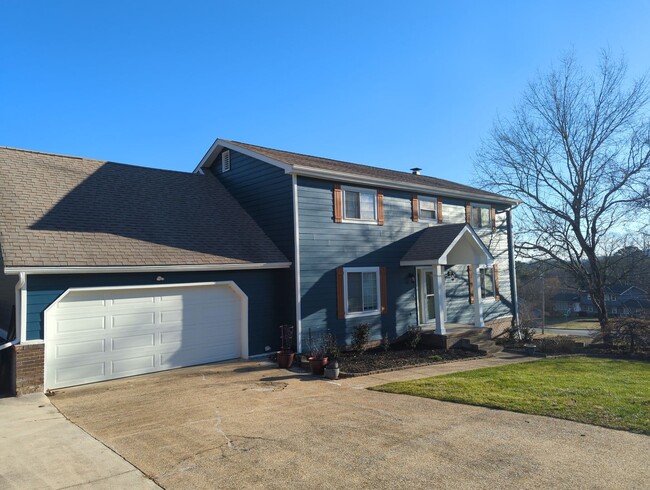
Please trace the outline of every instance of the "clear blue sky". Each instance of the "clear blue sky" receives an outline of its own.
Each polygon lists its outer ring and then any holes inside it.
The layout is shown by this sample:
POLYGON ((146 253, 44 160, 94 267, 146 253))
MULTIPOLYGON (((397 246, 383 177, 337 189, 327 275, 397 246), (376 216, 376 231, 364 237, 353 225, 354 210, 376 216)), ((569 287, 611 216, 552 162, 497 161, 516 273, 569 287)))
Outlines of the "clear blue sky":
POLYGON ((357 1, 121 1, 50 1, 0 0, 0 145, 91 157, 141 165, 191 171, 216 137, 402 170, 419 165, 425 174, 467 183, 472 178, 472 157, 498 113, 507 116, 529 79, 572 48, 582 63, 592 67, 602 46, 627 56, 632 75, 650 69, 650 1, 519 1, 515 2, 357 1))

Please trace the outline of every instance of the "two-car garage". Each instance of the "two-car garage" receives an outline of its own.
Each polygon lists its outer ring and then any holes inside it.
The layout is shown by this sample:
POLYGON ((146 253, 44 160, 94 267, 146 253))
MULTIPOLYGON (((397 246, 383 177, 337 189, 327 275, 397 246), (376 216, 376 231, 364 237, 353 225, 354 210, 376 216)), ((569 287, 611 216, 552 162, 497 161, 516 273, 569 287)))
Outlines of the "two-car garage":
POLYGON ((248 299, 234 282, 224 282, 102 288, 74 288, 68 290, 44 311, 45 349, 45 389, 53 389, 175 368, 248 356, 248 299))

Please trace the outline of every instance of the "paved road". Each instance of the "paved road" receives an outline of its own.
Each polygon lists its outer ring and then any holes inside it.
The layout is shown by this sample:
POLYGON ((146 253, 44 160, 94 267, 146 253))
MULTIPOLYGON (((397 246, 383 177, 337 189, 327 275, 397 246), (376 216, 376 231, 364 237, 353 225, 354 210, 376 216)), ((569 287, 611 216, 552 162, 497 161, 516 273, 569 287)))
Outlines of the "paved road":
POLYGON ((647 456, 650 452, 650 437, 545 417, 489 409, 408 396, 368 391, 366 387, 392 381, 438 375, 453 371, 520 362, 531 358, 504 355, 329 382, 300 372, 277 369, 268 363, 249 361, 195 367, 64 390, 49 398, 65 415, 127 459, 168 490, 191 488, 284 489, 288 488, 457 489, 507 489, 646 488, 650 477, 647 456))
MULTIPOLYGON (((544 330, 546 334, 569 335, 585 337, 591 337, 598 330, 578 329, 564 329, 552 328, 546 327, 544 330)), ((536 328, 537 333, 542 333, 541 327, 536 328)))

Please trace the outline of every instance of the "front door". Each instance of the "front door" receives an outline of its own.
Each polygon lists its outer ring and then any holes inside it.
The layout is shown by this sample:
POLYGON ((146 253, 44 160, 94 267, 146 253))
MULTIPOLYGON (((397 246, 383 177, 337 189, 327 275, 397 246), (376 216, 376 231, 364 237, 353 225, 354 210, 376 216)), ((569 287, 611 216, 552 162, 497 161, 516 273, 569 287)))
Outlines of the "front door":
POLYGON ((432 323, 435 319, 434 283, 433 271, 430 266, 426 268, 419 268, 416 270, 417 274, 417 281, 418 315, 420 324, 432 323))

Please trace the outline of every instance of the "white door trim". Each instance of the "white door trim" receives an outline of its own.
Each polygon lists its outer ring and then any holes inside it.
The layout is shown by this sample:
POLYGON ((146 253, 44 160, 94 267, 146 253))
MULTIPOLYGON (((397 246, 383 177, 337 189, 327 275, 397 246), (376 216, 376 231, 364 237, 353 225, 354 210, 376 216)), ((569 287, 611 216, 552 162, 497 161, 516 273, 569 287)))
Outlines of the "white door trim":
MULTIPOLYGON (((239 297, 241 306, 240 317, 240 340, 241 344, 240 355, 242 359, 249 359, 248 344, 248 297, 234 281, 216 281, 214 282, 180 283, 176 284, 169 283, 163 284, 116 286, 92 287, 69 288, 45 309, 44 314, 44 326, 43 337, 46 342, 47 338, 49 313, 55 308, 58 303, 71 293, 76 292, 133 290, 154 289, 183 288, 214 286, 227 286, 239 297)), ((44 379, 47 380, 47 348, 44 351, 44 379)), ((44 382, 44 390, 48 389, 44 382)))

